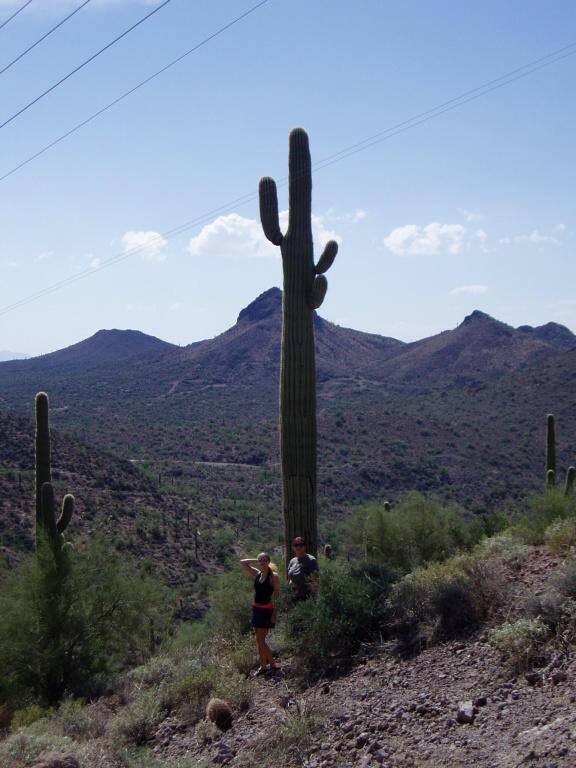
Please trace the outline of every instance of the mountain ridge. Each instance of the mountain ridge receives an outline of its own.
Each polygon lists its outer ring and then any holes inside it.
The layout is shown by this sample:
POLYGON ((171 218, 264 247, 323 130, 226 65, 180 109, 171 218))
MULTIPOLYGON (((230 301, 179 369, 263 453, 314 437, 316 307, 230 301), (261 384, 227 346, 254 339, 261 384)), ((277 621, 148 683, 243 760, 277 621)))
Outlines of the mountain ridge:
MULTIPOLYGON (((397 494, 406 489, 432 490, 480 506, 491 505, 539 484, 539 432, 548 411, 562 415, 558 433, 559 467, 574 463, 568 436, 576 431, 576 419, 570 398, 572 375, 576 376, 576 348, 562 349, 572 339, 564 334, 551 342, 475 311, 454 329, 411 343, 341 327, 315 315, 320 491, 334 504, 397 494)), ((37 390, 49 392, 54 426, 123 458, 142 461, 159 473, 177 471, 192 479, 197 463, 271 467, 275 477, 279 459, 278 434, 278 389, 281 337, 281 290, 272 287, 240 311, 236 324, 216 337, 185 347, 155 343, 149 352, 82 365, 73 356, 71 364, 45 364, 44 358, 18 363, 0 363, 0 409, 28 416, 37 390)))

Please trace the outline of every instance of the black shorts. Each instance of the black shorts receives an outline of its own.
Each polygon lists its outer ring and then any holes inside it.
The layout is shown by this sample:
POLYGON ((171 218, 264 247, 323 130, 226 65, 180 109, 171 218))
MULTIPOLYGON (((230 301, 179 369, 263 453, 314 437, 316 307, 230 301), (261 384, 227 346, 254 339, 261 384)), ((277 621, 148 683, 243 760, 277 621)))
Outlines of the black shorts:
POLYGON ((273 608, 268 608, 253 606, 252 605, 251 626, 255 628, 271 628, 272 623, 273 608))

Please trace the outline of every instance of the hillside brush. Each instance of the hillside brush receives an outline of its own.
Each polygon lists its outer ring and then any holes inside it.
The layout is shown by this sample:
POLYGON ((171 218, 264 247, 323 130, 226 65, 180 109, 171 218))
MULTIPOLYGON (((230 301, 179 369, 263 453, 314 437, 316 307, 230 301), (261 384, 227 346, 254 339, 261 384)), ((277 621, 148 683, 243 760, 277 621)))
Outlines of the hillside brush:
POLYGON ((280 230, 276 184, 270 176, 262 178, 259 185, 260 216, 265 236, 281 250, 283 269, 283 315, 280 384, 280 431, 284 528, 287 562, 291 557, 290 543, 295 536, 304 536, 311 554, 317 554, 317 471, 316 382, 313 313, 323 302, 327 289, 325 273, 334 261, 338 248, 336 241, 328 241, 318 261, 314 261, 311 215, 311 161, 307 134, 302 128, 294 128, 289 136, 289 216, 287 232, 283 234, 280 230))

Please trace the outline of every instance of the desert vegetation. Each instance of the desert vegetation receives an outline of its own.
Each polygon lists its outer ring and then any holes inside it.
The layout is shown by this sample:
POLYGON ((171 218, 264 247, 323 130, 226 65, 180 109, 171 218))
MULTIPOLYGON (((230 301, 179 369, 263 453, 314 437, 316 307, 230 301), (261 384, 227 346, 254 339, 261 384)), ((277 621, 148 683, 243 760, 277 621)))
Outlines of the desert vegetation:
MULTIPOLYGON (((205 581, 208 609, 201 619, 182 622, 171 615, 169 591, 154 578, 94 544, 74 550, 70 573, 61 590, 60 613, 63 623, 57 644, 42 643, 46 575, 36 556, 30 554, 17 569, 3 570, 0 609, 0 690, 5 737, 0 746, 1 764, 15 768, 48 749, 64 749, 82 757, 102 766, 156 764, 149 748, 166 722, 178 722, 186 731, 200 756, 217 737, 218 728, 205 717, 206 704, 213 698, 226 700, 237 720, 254 705, 255 684, 250 678, 256 659, 248 621, 249 583, 234 561, 228 561, 222 573, 205 581), (57 697, 48 682, 57 673, 65 681, 57 697)), ((330 556, 321 560, 322 581, 319 596, 283 613, 273 639, 275 652, 289 667, 288 678, 307 687, 344 675, 353 666, 361 649, 369 646, 407 658, 433 646, 486 632, 501 657, 504 674, 544 676, 548 666, 571 647, 576 637, 576 563, 570 555, 576 523, 576 500, 555 488, 528 499, 516 515, 478 520, 461 508, 426 495, 410 493, 396 507, 386 503, 359 508, 336 531, 330 556), (561 555, 561 563, 536 598, 528 589, 520 591, 513 578, 528 565, 534 551, 544 548, 561 555)), ((322 723, 322 711, 303 699, 285 722, 273 745, 260 733, 258 746, 263 764, 289 765, 295 742, 309 743, 322 723)), ((162 762, 172 768, 193 765, 180 757, 162 762)))

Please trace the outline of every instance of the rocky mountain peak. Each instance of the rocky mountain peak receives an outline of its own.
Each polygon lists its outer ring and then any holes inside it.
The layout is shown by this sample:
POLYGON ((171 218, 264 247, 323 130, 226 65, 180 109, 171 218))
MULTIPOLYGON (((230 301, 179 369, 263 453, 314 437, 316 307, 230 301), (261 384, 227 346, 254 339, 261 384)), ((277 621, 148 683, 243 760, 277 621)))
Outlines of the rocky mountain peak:
POLYGON ((237 323, 244 322, 257 322, 271 316, 281 313, 282 307, 282 292, 278 287, 274 287, 261 294, 238 314, 237 323))
POLYGON ((529 334, 558 348, 558 349, 566 351, 576 346, 576 337, 566 326, 553 322, 549 322, 544 325, 535 327, 528 325, 519 326, 517 330, 523 333, 529 334))
POLYGON ((464 326, 482 323, 493 322, 491 323, 497 322, 489 315, 479 310, 474 310, 470 315, 466 316, 461 325, 464 326))

